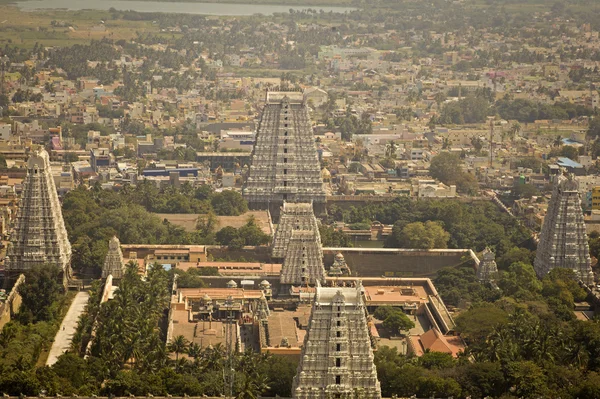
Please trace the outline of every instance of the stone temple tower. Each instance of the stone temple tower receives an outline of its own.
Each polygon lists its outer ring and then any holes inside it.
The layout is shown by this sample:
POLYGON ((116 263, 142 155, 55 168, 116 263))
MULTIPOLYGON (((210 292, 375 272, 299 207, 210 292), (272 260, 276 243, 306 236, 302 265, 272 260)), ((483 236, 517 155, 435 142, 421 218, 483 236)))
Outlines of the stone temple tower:
POLYGON ((482 259, 477 270, 477 279, 483 283, 492 282, 496 280, 498 273, 497 265, 495 261, 495 255, 490 249, 486 247, 482 254, 482 259))
POLYGON ((124 274, 125 266, 119 240, 115 235, 109 242, 109 247, 102 270, 102 278, 106 278, 110 275, 112 275, 114 279, 121 279, 124 274))
POLYGON ((274 220, 278 220, 281 207, 284 201, 293 202, 312 202, 316 215, 324 214, 326 197, 310 120, 307 107, 304 101, 302 92, 267 92, 266 103, 259 123, 249 171, 243 187, 243 196, 247 200, 250 209, 269 209, 274 220))
POLYGON ((381 399, 380 384, 377 377, 373 354, 362 296, 362 286, 359 281, 355 288, 323 287, 317 286, 314 302, 296 375, 293 381, 292 392, 293 399, 330 399, 334 398, 347 399, 356 398, 381 399))
POLYGON ((44 150, 34 152, 29 158, 27 164, 27 174, 24 183, 19 209, 17 213, 5 262, 6 272, 11 276, 31 269, 36 265, 50 264, 59 266, 63 273, 63 282, 65 286, 71 274, 71 247, 64 224, 60 205, 53 178, 51 173, 48 153, 44 150))
POLYGON ((538 277, 542 278, 551 270, 558 267, 571 269, 578 273, 581 280, 588 285, 593 284, 594 278, 591 268, 591 261, 588 242, 578 189, 578 184, 572 175, 562 176, 556 178, 551 199, 549 203, 547 213, 544 220, 534 263, 534 267, 538 277))
POLYGON ((310 230, 293 230, 287 247, 285 256, 281 271, 280 279, 280 283, 284 285, 314 285, 318 282, 324 283, 326 275, 323 262, 323 254, 318 231, 310 230))
POLYGON ((295 230, 311 230, 316 232, 318 240, 320 241, 319 226, 313 211, 312 203, 296 203, 284 202, 279 220, 279 223, 275 232, 272 247, 272 257, 277 258, 284 258, 291 239, 292 232, 295 230))

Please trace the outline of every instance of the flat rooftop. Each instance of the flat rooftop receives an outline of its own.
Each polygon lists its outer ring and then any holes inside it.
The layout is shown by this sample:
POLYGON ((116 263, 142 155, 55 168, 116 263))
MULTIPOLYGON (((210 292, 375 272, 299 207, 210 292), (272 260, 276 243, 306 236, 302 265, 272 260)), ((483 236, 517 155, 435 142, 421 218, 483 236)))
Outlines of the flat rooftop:
POLYGON ((214 261, 212 262, 179 262, 175 268, 186 271, 196 268, 204 268, 213 267, 218 269, 220 275, 228 275, 232 276, 247 275, 256 276, 279 275, 283 264, 250 262, 224 262, 214 261))
MULTIPOLYGON (((230 296, 234 299, 260 299, 263 295, 262 290, 247 290, 243 288, 180 288, 178 290, 184 298, 202 298, 207 295, 214 300, 225 300, 230 296)), ((175 301, 177 300, 175 296, 175 301)))
POLYGON ((283 338, 287 338, 288 342, 291 347, 301 347, 306 334, 306 330, 298 328, 298 324, 305 327, 307 326, 311 311, 311 305, 301 305, 296 311, 278 310, 271 311, 268 320, 269 338, 271 347, 278 348, 283 338))
POLYGON ((390 306, 408 303, 413 303, 420 304, 428 302, 428 296, 424 287, 419 285, 411 286, 390 286, 376 285, 374 286, 365 286, 364 291, 366 303, 367 306, 381 306, 390 305, 390 306))

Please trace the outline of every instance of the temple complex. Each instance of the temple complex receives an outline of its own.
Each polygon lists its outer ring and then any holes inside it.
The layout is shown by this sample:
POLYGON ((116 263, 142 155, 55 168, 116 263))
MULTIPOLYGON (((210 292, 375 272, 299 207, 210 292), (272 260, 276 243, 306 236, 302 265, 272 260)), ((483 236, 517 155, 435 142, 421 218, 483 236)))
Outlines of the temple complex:
POLYGON ((481 282, 485 283, 492 282, 496 279, 498 274, 498 270, 497 265, 495 261, 495 255, 487 246, 482 253, 482 259, 478 267, 477 272, 477 279, 481 282))
POLYGON ((313 230, 293 230, 290 239, 285 256, 281 271, 280 282, 285 285, 314 285, 318 282, 324 283, 326 275, 323 263, 323 257, 320 239, 317 232, 313 230))
POLYGON ((556 178, 551 199, 548 206, 547 213, 544 219, 534 265, 537 276, 541 279, 551 270, 558 267, 571 269, 578 273, 581 280, 588 285, 593 284, 594 278, 591 268, 591 260, 589 252, 589 247, 578 188, 578 183, 571 175, 565 176, 561 175, 556 178))
POLYGON ((119 239, 115 236, 109 241, 109 248, 103 265, 102 272, 102 278, 106 278, 110 275, 112 275, 114 279, 120 279, 123 277, 125 269, 125 262, 124 262, 119 239))
POLYGON ((359 282, 355 288, 323 287, 318 285, 296 375, 293 381, 292 394, 293 399, 321 399, 358 397, 366 399, 381 399, 381 391, 374 363, 374 357, 366 318, 367 314, 362 300, 362 286, 359 282))
POLYGON ((24 181, 22 194, 5 260, 5 266, 9 279, 16 274, 32 269, 36 265, 51 265, 58 266, 62 271, 65 286, 71 274, 71 246, 68 238, 54 181, 51 173, 48 153, 44 150, 33 152, 27 162, 27 175, 24 181))
POLYGON ((266 103, 258 126, 256 140, 253 150, 251 164, 243 189, 243 195, 250 209, 269 209, 274 220, 278 220, 281 207, 285 201, 294 202, 312 202, 316 215, 324 214, 326 197, 309 114, 301 92, 267 92, 266 103))
POLYGON ((282 208, 278 226, 275 232, 272 247, 272 258, 284 258, 288 246, 290 241, 293 230, 310 230, 315 231, 320 241, 320 237, 317 219, 314 215, 313 208, 311 203, 296 203, 284 202, 282 208))

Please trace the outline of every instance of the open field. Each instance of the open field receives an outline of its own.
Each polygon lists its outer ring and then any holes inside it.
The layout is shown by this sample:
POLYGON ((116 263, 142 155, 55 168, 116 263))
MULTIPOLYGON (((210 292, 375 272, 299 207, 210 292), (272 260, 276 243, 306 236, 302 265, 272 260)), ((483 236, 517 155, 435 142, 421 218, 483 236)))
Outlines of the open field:
POLYGON ((11 44, 28 48, 33 47, 36 42, 47 47, 56 46, 67 46, 86 43, 93 39, 101 39, 105 37, 116 40, 130 40, 137 36, 137 31, 158 32, 159 28, 148 21, 111 20, 110 12, 104 11, 88 10, 82 11, 48 10, 36 12, 28 12, 20 11, 16 6, 0 5, 0 46, 11 44), (104 25, 100 21, 105 21, 104 25))

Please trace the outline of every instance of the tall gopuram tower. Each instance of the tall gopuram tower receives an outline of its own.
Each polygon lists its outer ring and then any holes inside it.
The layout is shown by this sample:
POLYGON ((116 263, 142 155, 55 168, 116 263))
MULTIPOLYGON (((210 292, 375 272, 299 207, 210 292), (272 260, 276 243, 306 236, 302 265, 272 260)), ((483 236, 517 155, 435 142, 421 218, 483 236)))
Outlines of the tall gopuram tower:
POLYGON ((495 255, 487 246, 482 253, 482 259, 479 264, 477 271, 477 278, 480 282, 485 283, 489 283, 493 282, 497 279, 498 273, 497 265, 495 261, 495 255))
POLYGON ((316 232, 317 238, 320 242, 320 237, 318 221, 314 215, 312 203, 292 203, 284 201, 279 219, 279 223, 275 232, 272 247, 272 258, 284 258, 288 248, 293 230, 311 230, 316 232))
POLYGON ((319 235, 317 230, 293 230, 286 251, 281 271, 280 282, 283 285, 305 286, 325 282, 326 273, 324 268, 322 248, 319 235))
POLYGON ((571 269, 578 273, 581 280, 589 285, 595 281, 591 267, 591 261, 588 242, 578 189, 578 184, 571 174, 565 177, 561 175, 555 179, 553 191, 544 220, 539 240, 534 266, 537 276, 541 279, 551 270, 558 267, 571 269))
POLYGON ((119 279, 123 278, 124 273, 125 269, 125 264, 123 258, 122 252, 119 239, 115 236, 109 241, 109 248, 103 265, 102 272, 102 278, 106 278, 110 275, 112 275, 114 279, 119 279))
POLYGON ((58 266, 63 272, 63 282, 65 286, 71 274, 71 247, 64 224, 60 204, 52 175, 50 169, 49 157, 45 149, 32 154, 27 161, 27 175, 24 182, 19 208, 16 215, 5 262, 5 267, 9 277, 31 269, 36 265, 50 264, 58 266))
POLYGON ((355 288, 323 287, 317 285, 315 298, 296 374, 293 381, 292 392, 293 399, 331 399, 335 398, 346 399, 362 398, 367 399, 381 399, 381 391, 374 363, 374 359, 362 296, 362 286, 359 281, 355 288))
POLYGON ((291 92, 267 92, 266 101, 258 126, 256 140, 253 150, 250 168, 242 191, 250 209, 269 209, 274 220, 279 220, 280 208, 284 202, 312 202, 315 214, 320 215, 325 212, 326 195, 323 185, 318 157, 307 107, 304 101, 302 92, 289 91, 291 92))

